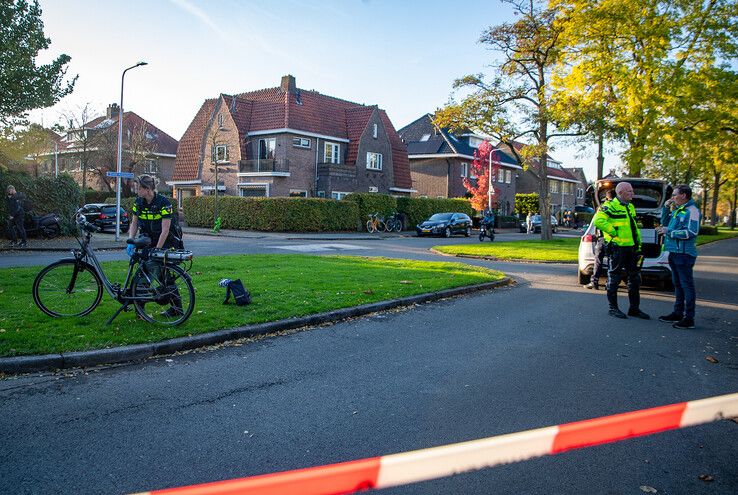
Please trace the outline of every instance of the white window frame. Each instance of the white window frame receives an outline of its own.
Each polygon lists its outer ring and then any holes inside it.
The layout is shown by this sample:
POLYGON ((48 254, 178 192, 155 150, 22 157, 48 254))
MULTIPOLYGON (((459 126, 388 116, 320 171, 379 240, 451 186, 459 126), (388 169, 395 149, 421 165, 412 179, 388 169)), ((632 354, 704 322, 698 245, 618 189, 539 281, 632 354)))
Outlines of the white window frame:
POLYGON ((510 184, 512 181, 512 174, 511 170, 505 170, 505 183, 510 184))
POLYGON ((351 192, 337 191, 332 191, 331 194, 331 198, 339 201, 344 199, 351 192))
POLYGON ((156 159, 145 159, 144 173, 151 174, 157 174, 158 172, 158 164, 156 159))
POLYGON ((223 128, 223 114, 221 113, 219 113, 217 118, 218 122, 218 128, 221 129, 223 128))
POLYGON ((376 139, 377 139, 378 135, 378 124, 374 123, 373 126, 373 138, 376 139))
POLYGON ((213 158, 216 163, 228 163, 228 146, 225 144, 215 144, 213 151, 213 158), (220 160, 220 154, 221 150, 223 153, 223 158, 225 159, 220 160))
POLYGON ((366 157, 366 168, 370 170, 382 171, 382 154, 374 152, 367 152, 366 157))
MULTIPOLYGON (((265 191, 265 197, 270 197, 270 183, 254 183, 252 184, 239 184, 238 187, 240 197, 247 197, 243 195, 243 190, 248 189, 259 189, 263 188, 265 191)), ((249 198, 253 196, 248 196, 249 198)), ((261 195, 257 197, 262 197, 261 195)))
POLYGON ((312 148, 311 147, 311 139, 302 137, 293 137, 292 141, 293 147, 308 149, 312 148))
POLYGON ((465 162, 460 163, 461 167, 460 177, 465 178, 469 177, 469 164, 465 162))
POLYGON ((300 197, 307 198, 308 196, 308 192, 307 190, 297 189, 290 189, 289 192, 289 197, 300 197))
POLYGON ((324 144, 324 163, 340 164, 340 144, 326 141, 324 144), (331 153, 330 162, 328 156, 329 154, 329 148, 331 153))
POLYGON ((325 198, 325 191, 321 190, 319 192, 318 190, 316 196, 319 198, 325 198))
POLYGON ((584 198, 584 189, 580 188, 577 188, 577 192, 576 195, 577 199, 581 199, 584 198))
POLYGON ((270 138, 263 138, 258 140, 258 146, 257 155, 259 160, 271 160, 276 159, 276 140, 275 136, 270 138), (266 142, 273 142, 274 145, 273 150, 273 156, 271 158, 267 157, 261 157, 262 145, 263 141, 265 144, 265 148, 266 150, 266 142))
POLYGON ((559 181, 554 180, 550 180, 549 185, 549 192, 552 193, 558 193, 560 192, 560 188, 559 181))
POLYGON ((431 136, 431 134, 423 134, 421 138, 420 137, 420 142, 425 142, 429 140, 431 136))
POLYGON ((504 177, 505 173, 504 169, 500 168, 499 170, 498 168, 498 173, 497 182, 499 183, 503 183, 504 181, 504 177))

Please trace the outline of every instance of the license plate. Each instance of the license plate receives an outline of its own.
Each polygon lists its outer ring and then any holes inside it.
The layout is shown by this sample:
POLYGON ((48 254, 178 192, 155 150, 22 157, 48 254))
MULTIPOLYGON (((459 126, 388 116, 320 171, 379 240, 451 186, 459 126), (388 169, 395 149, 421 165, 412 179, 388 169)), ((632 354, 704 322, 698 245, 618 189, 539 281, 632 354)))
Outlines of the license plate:
POLYGON ((429 232, 432 230, 428 229, 421 229, 422 232, 429 232))

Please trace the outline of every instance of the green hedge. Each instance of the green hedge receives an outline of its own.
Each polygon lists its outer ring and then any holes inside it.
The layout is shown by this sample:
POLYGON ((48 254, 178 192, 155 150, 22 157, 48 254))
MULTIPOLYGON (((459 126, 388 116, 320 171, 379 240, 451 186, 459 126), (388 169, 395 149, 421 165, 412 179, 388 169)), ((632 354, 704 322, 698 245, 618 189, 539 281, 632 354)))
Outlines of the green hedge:
POLYGON ((582 226, 589 225, 595 213, 581 212, 575 212, 574 217, 575 221, 578 226, 582 226))
POLYGON ((404 215, 404 225, 406 229, 414 229, 416 225, 422 222, 435 213, 452 212, 465 213, 471 217, 474 212, 468 199, 419 198, 397 197, 397 211, 404 215))
MULTIPOLYGON (((219 216, 222 220, 221 228, 227 229, 292 232, 346 231, 355 231, 357 227, 358 207, 355 202, 315 198, 245 198, 234 196, 218 197, 219 216)), ((188 226, 205 227, 213 227, 215 196, 200 196, 183 199, 184 215, 188 226)))
MULTIPOLYGON (((63 233, 68 234, 73 233, 75 228, 73 218, 81 199, 81 189, 69 174, 62 173, 57 177, 43 176, 35 178, 25 173, 15 172, 0 172, 0 187, 4 195, 8 185, 14 185, 17 191, 26 195, 33 206, 33 214, 42 215, 49 213, 55 213, 60 214, 63 233)), ((0 218, 4 219, 8 217, 6 201, 1 201, 0 206, 0 218)))
POLYGON ((702 225, 699 230, 699 235, 717 235, 718 233, 718 228, 719 227, 715 226, 702 225))
POLYGON ((369 215, 377 213, 382 217, 386 219, 391 215, 397 211, 398 204, 396 198, 390 195, 371 193, 353 193, 346 196, 345 200, 355 202, 358 207, 358 212, 357 225, 359 230, 363 229, 368 219, 369 215))

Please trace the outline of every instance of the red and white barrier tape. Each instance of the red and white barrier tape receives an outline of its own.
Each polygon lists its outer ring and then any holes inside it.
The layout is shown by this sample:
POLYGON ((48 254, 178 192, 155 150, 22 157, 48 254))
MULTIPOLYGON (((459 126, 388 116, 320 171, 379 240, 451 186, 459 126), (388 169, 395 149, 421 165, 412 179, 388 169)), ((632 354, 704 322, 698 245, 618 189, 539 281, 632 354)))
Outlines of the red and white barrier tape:
POLYGON ((226 481, 146 492, 138 495, 287 495, 291 494, 314 495, 347 494, 362 490, 403 485, 528 459, 621 440, 738 416, 738 393, 659 407, 471 441, 379 457, 226 481))

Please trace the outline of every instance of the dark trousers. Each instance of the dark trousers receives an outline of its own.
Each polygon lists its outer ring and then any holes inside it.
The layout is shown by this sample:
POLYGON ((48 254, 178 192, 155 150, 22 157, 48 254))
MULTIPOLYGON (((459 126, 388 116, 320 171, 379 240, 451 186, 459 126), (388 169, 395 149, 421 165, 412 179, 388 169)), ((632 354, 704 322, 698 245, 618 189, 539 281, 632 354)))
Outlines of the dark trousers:
POLYGON ((592 274, 590 282, 597 283, 599 282, 600 272, 602 268, 604 260, 605 252, 605 243, 603 238, 599 237, 594 247, 594 265, 592 274))
POLYGON ((675 294, 674 313, 693 320, 695 315, 695 308, 696 294, 693 275, 693 268, 697 258, 686 254, 673 253, 669 253, 669 263, 672 273, 672 278, 675 290, 675 294))
POLYGON ((25 243, 27 240, 26 232, 24 226, 24 215, 20 214, 13 217, 13 219, 8 219, 8 233, 10 237, 12 242, 16 242, 18 240, 18 236, 20 236, 21 242, 25 243))
POLYGON ((628 294, 630 306, 629 311, 636 311, 640 309, 640 296, 639 291, 641 283, 641 277, 640 268, 638 265, 638 258, 634 247, 623 247, 612 244, 610 247, 608 276, 607 287, 607 297, 610 309, 618 309, 617 294, 618 287, 622 279, 624 271, 627 278, 628 294))

